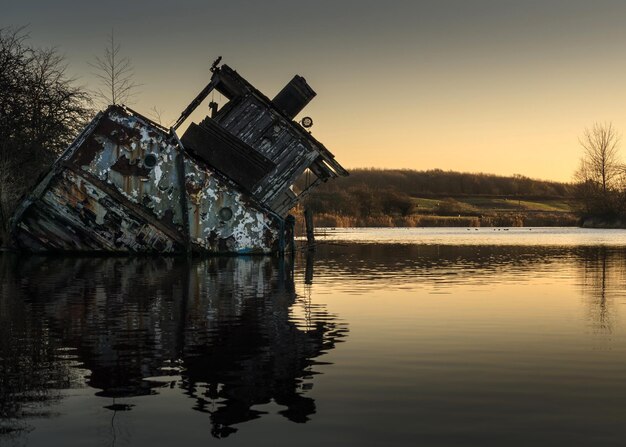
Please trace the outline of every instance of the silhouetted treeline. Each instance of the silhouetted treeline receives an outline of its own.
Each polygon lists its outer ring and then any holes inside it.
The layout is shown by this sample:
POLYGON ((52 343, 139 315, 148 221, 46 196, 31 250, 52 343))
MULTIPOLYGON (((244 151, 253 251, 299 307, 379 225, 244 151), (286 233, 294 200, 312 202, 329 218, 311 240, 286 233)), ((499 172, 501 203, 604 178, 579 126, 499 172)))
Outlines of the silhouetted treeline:
MULTIPOLYGON (((572 185, 564 183, 536 180, 521 176, 507 177, 480 173, 476 174, 437 170, 422 171, 406 170, 354 169, 349 177, 340 178, 322 185, 307 197, 305 205, 317 213, 327 213, 345 216, 367 217, 384 215, 391 216, 408 216, 416 212, 414 197, 432 197, 441 198, 471 196, 499 197, 519 199, 568 199, 573 197, 575 190, 572 185)), ((464 213, 455 210, 455 215, 464 213)), ((450 213, 437 213, 445 215, 450 213)))
POLYGON ((320 187, 317 191, 324 192, 342 191, 356 186, 361 190, 364 186, 374 190, 392 190, 415 197, 440 196, 475 196, 479 195, 494 196, 520 196, 530 198, 567 198, 572 197, 574 190, 572 184, 531 179, 520 175, 510 176, 502 176, 480 173, 469 173, 445 171, 439 169, 424 171, 409 170, 369 169, 352 169, 349 177, 341 178, 320 187))

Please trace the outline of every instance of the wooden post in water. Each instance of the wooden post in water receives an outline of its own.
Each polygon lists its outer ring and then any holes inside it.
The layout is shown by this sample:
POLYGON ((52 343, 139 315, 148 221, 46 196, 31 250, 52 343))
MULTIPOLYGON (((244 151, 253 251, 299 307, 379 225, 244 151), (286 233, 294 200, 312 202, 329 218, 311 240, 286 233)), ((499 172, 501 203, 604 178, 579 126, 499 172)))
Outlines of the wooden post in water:
POLYGON ((314 251, 311 249, 306 252, 305 265, 305 285, 309 285, 313 284, 314 270, 314 257, 315 255, 314 251))
POLYGON ((307 244, 308 250, 314 250, 315 246, 314 233, 314 229, 313 216, 311 210, 305 208, 304 213, 306 229, 307 244))

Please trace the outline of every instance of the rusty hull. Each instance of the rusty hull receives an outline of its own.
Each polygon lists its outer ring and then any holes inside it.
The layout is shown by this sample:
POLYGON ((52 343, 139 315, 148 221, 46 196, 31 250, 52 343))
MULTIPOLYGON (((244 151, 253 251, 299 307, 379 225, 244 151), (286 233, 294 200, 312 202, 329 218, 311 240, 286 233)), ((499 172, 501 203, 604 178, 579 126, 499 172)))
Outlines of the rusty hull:
POLYGON ((188 251, 222 254, 269 253, 280 251, 285 230, 284 220, 243 194, 235 184, 188 155, 174 134, 124 107, 113 106, 97 116, 85 132, 56 163, 51 172, 21 206, 14 218, 14 239, 19 248, 31 251, 75 251, 137 253, 172 253, 188 251))
POLYGON ((217 67, 219 60, 214 63, 210 82, 183 112, 173 128, 168 130, 124 106, 112 106, 97 115, 77 139, 55 163, 47 175, 17 209, 12 220, 12 236, 17 248, 34 252, 63 251, 114 253, 166 253, 259 254, 282 253, 293 244, 293 219, 286 215, 302 196, 321 183, 333 178, 348 175, 331 153, 294 119, 316 94, 301 76, 295 76, 272 101, 228 66, 217 67), (175 131, 212 90, 218 91, 229 101, 219 109, 214 101, 210 105, 212 116, 190 125, 180 140, 175 131), (294 184, 305 174, 314 180, 298 196, 294 191, 294 184))

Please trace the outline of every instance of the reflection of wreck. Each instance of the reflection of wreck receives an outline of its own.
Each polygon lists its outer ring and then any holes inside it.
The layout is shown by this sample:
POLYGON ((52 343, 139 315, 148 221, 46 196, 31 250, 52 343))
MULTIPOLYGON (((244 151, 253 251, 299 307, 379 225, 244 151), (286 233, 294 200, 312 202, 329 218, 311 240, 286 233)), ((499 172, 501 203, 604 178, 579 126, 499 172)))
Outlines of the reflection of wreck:
POLYGON ((190 261, 176 257, 154 258, 133 257, 61 258, 51 267, 48 257, 31 257, 16 262, 4 279, 6 284, 16 284, 4 313, 0 315, 0 358, 0 383, 7 385, 0 393, 18 401, 24 393, 24 383, 43 377, 31 386, 33 394, 46 387, 63 388, 69 386, 64 381, 72 375, 68 365, 77 364, 88 371, 87 384, 96 389, 104 407, 111 408, 111 398, 120 398, 112 409, 123 408, 127 400, 140 406, 145 404, 130 400, 135 396, 159 394, 162 387, 167 386, 180 390, 179 396, 193 409, 207 414, 213 435, 221 437, 236 431, 236 425, 262 416, 264 412, 254 406, 275 402, 280 407, 279 414, 294 422, 306 422, 316 411, 315 401, 306 394, 312 385, 318 357, 333 349, 347 333, 347 327, 320 305, 312 305, 296 294, 293 275, 287 260, 264 257, 219 257, 190 261), (28 380, 17 380, 24 371, 9 366, 31 364, 28 380), (303 320, 304 305, 309 312, 303 320))
POLYGON ((211 81, 183 113, 170 131, 125 107, 113 106, 98 114, 18 209, 13 219, 13 239, 19 248, 34 251, 157 252, 263 253, 282 252, 288 248, 293 237, 293 219, 286 216, 301 196, 320 183, 348 173, 334 160, 333 155, 294 119, 315 95, 304 79, 298 75, 271 101, 228 66, 218 67, 215 63, 211 81), (192 123, 179 140, 175 131, 214 89, 230 100, 219 110, 214 102, 210 103, 211 115, 198 124, 192 123), (315 179, 296 195, 292 187, 305 172, 315 179))

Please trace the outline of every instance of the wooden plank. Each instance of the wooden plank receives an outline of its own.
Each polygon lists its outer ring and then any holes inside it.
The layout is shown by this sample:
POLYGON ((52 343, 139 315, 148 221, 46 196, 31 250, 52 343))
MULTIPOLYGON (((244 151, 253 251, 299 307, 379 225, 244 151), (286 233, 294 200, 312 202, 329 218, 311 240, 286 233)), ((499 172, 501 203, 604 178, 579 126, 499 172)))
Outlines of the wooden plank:
POLYGON ((244 143, 238 140, 211 120, 205 120, 202 125, 191 124, 181 139, 182 143, 186 150, 234 181, 248 191, 252 190, 254 185, 275 168, 275 164, 244 143))

